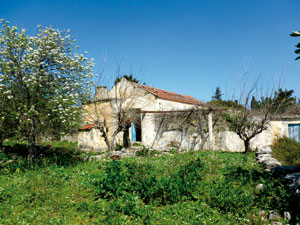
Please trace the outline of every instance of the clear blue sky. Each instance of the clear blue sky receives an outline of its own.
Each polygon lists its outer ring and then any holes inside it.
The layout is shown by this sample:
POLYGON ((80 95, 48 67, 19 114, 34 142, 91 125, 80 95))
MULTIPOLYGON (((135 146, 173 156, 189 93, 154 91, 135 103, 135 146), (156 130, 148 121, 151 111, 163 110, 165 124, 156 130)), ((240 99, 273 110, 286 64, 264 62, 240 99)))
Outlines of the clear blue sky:
POLYGON ((281 76, 284 83, 284 88, 294 89, 296 95, 300 97, 300 61, 295 61, 294 47, 300 40, 289 36, 292 30, 300 30, 300 0, 225 0, 181 1, 171 0, 167 1, 139 0, 77 1, 38 0, 34 1, 23 0, 18 1, 0 0, 0 17, 10 21, 12 25, 22 26, 33 34, 36 30, 36 25, 51 26, 61 29, 71 29, 71 35, 78 40, 78 44, 83 51, 88 50, 88 57, 94 57, 96 61, 95 72, 99 70, 103 56, 107 54, 107 65, 104 75, 114 77, 115 73, 116 62, 121 58, 121 71, 141 74, 146 83, 155 87, 184 94, 190 95, 204 101, 209 101, 217 85, 229 96, 236 80, 242 73, 246 63, 251 77, 261 76, 265 85, 281 76))

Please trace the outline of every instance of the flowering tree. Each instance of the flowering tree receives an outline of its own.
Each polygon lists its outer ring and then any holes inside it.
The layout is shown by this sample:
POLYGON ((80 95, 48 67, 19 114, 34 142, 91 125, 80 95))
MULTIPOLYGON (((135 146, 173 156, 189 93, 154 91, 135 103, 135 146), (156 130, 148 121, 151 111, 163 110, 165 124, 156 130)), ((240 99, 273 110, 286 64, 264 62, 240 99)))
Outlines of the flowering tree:
POLYGON ((14 130, 14 133, 26 138, 29 142, 31 151, 30 157, 34 156, 34 147, 37 140, 43 136, 56 136, 76 130, 80 121, 81 107, 81 103, 89 97, 91 89, 89 80, 92 76, 93 59, 89 60, 81 54, 73 53, 75 41, 70 38, 69 30, 64 32, 51 28, 38 26, 38 30, 35 36, 28 36, 25 29, 18 30, 16 26, 11 27, 7 21, 1 20, 2 27, 0 31, 0 90, 1 94, 0 103, 0 108, 5 108, 6 112, 0 112, 0 132, 3 133, 3 126, 9 124, 17 125, 9 128, 14 130))

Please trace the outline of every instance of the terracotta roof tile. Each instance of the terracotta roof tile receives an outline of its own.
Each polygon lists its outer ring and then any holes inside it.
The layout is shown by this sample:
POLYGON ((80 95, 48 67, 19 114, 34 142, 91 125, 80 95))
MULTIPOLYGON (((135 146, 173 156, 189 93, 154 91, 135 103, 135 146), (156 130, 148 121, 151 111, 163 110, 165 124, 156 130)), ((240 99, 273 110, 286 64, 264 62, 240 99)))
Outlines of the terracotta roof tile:
POLYGON ((196 105, 203 105, 205 104, 201 101, 197 99, 187 95, 183 95, 172 92, 167 91, 160 89, 148 86, 147 85, 135 84, 135 85, 144 90, 151 93, 152 94, 159 98, 167 100, 179 102, 196 105))
POLYGON ((94 123, 92 124, 88 124, 78 129, 79 130, 90 130, 95 126, 97 125, 94 123))

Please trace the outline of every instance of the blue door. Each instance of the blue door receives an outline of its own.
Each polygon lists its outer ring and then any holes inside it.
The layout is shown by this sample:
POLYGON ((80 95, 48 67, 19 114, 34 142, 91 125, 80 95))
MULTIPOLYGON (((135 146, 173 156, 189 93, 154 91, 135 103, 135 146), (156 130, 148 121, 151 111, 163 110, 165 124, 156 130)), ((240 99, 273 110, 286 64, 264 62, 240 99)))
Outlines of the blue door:
POLYGON ((289 124, 288 127, 289 138, 295 139, 298 142, 300 142, 300 124, 289 124))
POLYGON ((131 141, 136 141, 136 130, 134 124, 135 123, 131 123, 131 141))

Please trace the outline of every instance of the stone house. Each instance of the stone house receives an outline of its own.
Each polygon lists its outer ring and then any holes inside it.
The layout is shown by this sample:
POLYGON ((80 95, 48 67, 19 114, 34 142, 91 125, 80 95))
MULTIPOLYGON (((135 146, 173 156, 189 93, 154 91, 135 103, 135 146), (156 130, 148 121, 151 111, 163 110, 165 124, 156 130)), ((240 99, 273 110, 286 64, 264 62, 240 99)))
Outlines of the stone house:
MULTIPOLYGON (((163 149, 179 142, 180 131, 174 130, 169 130, 158 135, 159 125, 157 121, 157 115, 163 114, 169 112, 176 112, 190 110, 196 107, 206 109, 206 104, 192 97, 171 92, 152 87, 131 82, 124 78, 108 91, 106 87, 97 87, 95 96, 96 101, 88 104, 84 106, 85 111, 83 118, 86 125, 80 128, 78 134, 78 142, 79 148, 88 150, 99 151, 108 148, 98 129, 95 129, 96 125, 94 122, 96 117, 101 118, 105 118, 109 132, 109 137, 113 136, 113 132, 116 128, 116 116, 120 110, 124 110, 131 111, 134 115, 129 118, 131 125, 128 129, 129 136, 131 141, 140 142, 147 147, 155 149, 163 149)), ((182 147, 189 148, 190 142, 190 137, 186 137, 183 141, 181 139, 182 147)), ((120 132, 117 136, 117 143, 121 143, 123 132, 120 132)))

